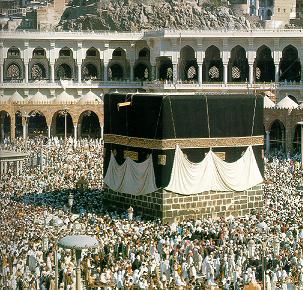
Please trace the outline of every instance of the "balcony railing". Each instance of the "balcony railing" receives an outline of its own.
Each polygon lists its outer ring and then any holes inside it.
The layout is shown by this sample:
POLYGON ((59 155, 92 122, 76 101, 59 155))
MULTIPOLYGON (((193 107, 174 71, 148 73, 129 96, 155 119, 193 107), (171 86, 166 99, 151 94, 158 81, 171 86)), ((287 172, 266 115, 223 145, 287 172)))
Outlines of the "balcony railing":
POLYGON ((64 80, 52 82, 49 80, 31 80, 27 83, 23 80, 4 80, 3 84, 1 84, 1 88, 10 88, 14 89, 23 88, 72 88, 76 89, 87 88, 127 88, 131 88, 158 89, 179 90, 193 89, 197 90, 212 89, 219 89, 228 90, 226 89, 241 90, 245 89, 254 90, 264 90, 279 89, 283 90, 290 89, 303 89, 303 81, 299 82, 280 82, 276 83, 266 82, 250 84, 246 82, 229 82, 226 84, 222 82, 204 82, 200 85, 198 82, 178 81, 175 83, 171 81, 161 81, 157 80, 151 81, 105 81, 95 80, 87 81, 83 80, 80 84, 77 80, 64 80))

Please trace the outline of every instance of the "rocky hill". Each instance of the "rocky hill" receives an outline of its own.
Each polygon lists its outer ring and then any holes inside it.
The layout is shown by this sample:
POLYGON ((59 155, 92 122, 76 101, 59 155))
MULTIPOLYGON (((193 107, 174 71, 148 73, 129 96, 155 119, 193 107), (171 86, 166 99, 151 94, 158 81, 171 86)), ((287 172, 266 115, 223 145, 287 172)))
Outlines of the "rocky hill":
POLYGON ((254 28, 261 25, 260 23, 251 22, 243 16, 238 18, 230 8, 219 0, 122 0, 72 0, 64 13, 58 26, 58 30, 95 30, 130 31, 155 30, 164 28, 177 29, 247 29, 254 28))

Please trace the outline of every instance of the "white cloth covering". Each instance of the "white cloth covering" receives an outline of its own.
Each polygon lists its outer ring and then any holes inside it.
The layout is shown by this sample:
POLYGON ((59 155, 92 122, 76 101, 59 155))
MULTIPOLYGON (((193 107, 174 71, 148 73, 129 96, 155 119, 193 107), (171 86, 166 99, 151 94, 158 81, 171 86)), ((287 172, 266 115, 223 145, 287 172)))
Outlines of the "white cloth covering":
POLYGON ((152 156, 151 154, 144 162, 138 163, 127 157, 123 164, 121 165, 118 164, 112 152, 108 168, 105 176, 104 181, 109 187, 111 189, 117 192, 126 193, 134 195, 142 195, 151 193, 157 190, 155 179, 152 156))
POLYGON ((233 163, 228 163, 222 160, 213 152, 209 151, 201 162, 197 163, 190 162, 184 155, 179 146, 176 146, 175 154, 171 176, 170 182, 166 188, 167 190, 181 194, 187 195, 200 193, 206 191, 244 191, 263 182, 262 176, 260 172, 251 145, 246 151, 242 157, 233 163))

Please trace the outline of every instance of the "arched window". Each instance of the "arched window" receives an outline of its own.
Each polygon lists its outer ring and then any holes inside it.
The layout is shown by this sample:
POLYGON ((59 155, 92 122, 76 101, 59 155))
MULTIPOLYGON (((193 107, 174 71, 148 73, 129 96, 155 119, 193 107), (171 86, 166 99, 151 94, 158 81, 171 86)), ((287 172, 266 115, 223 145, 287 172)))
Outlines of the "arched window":
POLYGON ((66 64, 62 64, 58 66, 57 71, 57 78, 60 79, 71 79, 72 77, 72 71, 70 66, 66 64))
POLYGON ((42 64, 38 63, 37 63, 33 65, 31 69, 31 75, 32 79, 38 80, 36 79, 42 79, 46 78, 46 73, 45 68, 42 64))
POLYGON ((17 79, 21 78, 21 72, 20 68, 17 64, 13 63, 14 64, 10 64, 7 69, 7 77, 11 79, 17 79))

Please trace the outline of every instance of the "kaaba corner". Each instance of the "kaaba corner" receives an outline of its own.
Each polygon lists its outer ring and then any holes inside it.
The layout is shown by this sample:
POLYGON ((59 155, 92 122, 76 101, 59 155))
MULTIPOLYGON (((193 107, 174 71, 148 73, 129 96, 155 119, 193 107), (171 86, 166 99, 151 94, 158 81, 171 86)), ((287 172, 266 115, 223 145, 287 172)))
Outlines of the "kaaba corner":
POLYGON ((104 131, 104 162, 105 182, 104 199, 107 204, 123 209, 132 206, 136 212, 151 218, 159 218, 166 222, 191 218, 230 216, 242 216, 263 207, 263 189, 262 185, 264 169, 263 155, 264 139, 263 116, 263 97, 258 95, 242 94, 146 93, 131 93, 125 94, 113 93, 104 95, 104 117, 106 121, 104 131))

